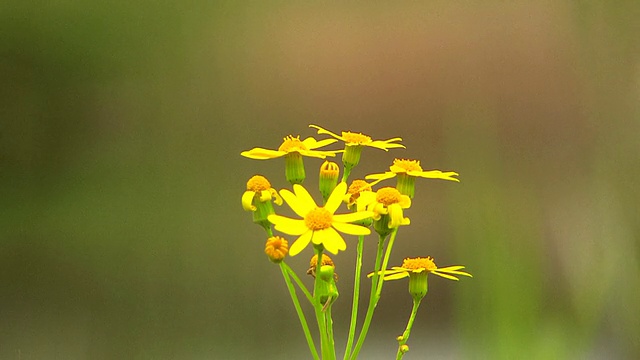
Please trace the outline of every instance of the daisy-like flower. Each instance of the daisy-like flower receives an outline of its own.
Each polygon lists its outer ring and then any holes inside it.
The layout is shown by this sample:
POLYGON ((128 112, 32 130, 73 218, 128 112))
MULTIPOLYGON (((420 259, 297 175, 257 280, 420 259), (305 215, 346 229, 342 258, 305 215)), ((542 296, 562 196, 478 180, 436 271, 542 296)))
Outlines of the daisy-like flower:
POLYGON ((247 211, 256 211, 257 207, 253 204, 257 202, 266 202, 274 199, 274 201, 277 205, 281 205, 283 202, 282 198, 279 196, 276 190, 272 188, 270 182, 263 176, 259 175, 255 175, 248 180, 246 186, 246 190, 242 197, 242 206, 247 211))
POLYGON ((292 153, 297 153, 304 156, 324 159, 328 156, 334 156, 338 151, 321 151, 316 149, 329 145, 337 141, 333 139, 326 139, 319 141, 315 140, 313 137, 309 137, 301 141, 298 135, 296 137, 289 135, 284 138, 282 143, 277 150, 266 149, 257 147, 247 151, 244 151, 240 154, 248 158, 262 160, 282 157, 292 153))
POLYGON ((373 140, 370 136, 360 133, 356 133, 348 131, 343 131, 341 136, 316 125, 308 125, 311 127, 317 129, 317 133, 329 135, 336 139, 343 141, 346 147, 343 156, 343 163, 350 168, 351 168, 357 165, 359 161, 362 148, 364 146, 372 147, 387 151, 392 148, 405 148, 405 145, 394 143, 403 140, 399 137, 386 140, 373 140))
POLYGON ((242 196, 242 205, 244 210, 253 212, 253 222, 262 226, 265 230, 270 231, 271 225, 267 218, 270 215, 274 213, 272 201, 279 205, 283 204, 283 200, 266 178, 260 175, 255 175, 249 179, 246 185, 246 190, 242 196))
MULTIPOLYGON (((432 258, 428 256, 424 258, 419 257, 415 258, 405 258, 401 267, 393 267, 389 270, 385 270, 380 272, 385 281, 401 279, 409 276, 409 291, 414 299, 419 300, 425 296, 428 290, 428 286, 427 275, 430 273, 452 280, 458 281, 460 279, 456 276, 463 276, 474 277, 465 271, 459 271, 465 268, 464 266, 450 266, 442 268, 438 268, 432 258)), ((373 276, 373 272, 367 276, 369 277, 373 276)))
MULTIPOLYGON (((425 258, 420 257, 414 258, 405 258, 401 267, 393 267, 389 270, 385 270, 381 272, 385 281, 401 279, 409 276, 412 274, 417 274, 425 272, 431 273, 448 279, 458 281, 460 275, 465 276, 474 277, 470 274, 461 270, 466 266, 450 266, 442 268, 438 268, 432 257, 428 256, 425 258)), ((368 276, 370 277, 374 274, 370 274, 368 276)))
POLYGON ((346 250, 346 243, 338 231, 346 234, 357 235, 370 235, 370 229, 349 223, 374 216, 372 212, 364 211, 345 214, 334 215, 346 193, 347 187, 346 183, 342 182, 333 190, 324 207, 319 207, 304 187, 300 185, 293 185, 294 192, 285 189, 280 191, 281 195, 294 212, 303 219, 293 219, 273 214, 268 216, 268 220, 275 225, 275 229, 290 235, 300 235, 290 248, 289 255, 294 256, 299 253, 311 242, 317 245, 322 244, 326 250, 334 254, 341 250, 346 250))
POLYGON ((417 177, 437 179, 441 179, 459 182, 460 180, 456 178, 459 174, 455 172, 443 172, 439 170, 434 170, 424 171, 420 165, 420 161, 404 159, 395 159, 393 163, 390 167, 390 171, 383 173, 367 175, 365 178, 380 181, 392 178, 398 176, 397 187, 402 194, 408 195, 411 199, 414 197, 415 179, 417 177))
POLYGON ((411 205, 411 199, 407 196, 402 194, 396 189, 392 187, 382 187, 376 193, 368 192, 362 192, 357 202, 368 203, 367 209, 374 211, 374 227, 379 234, 384 235, 389 233, 391 229, 399 227, 401 225, 410 225, 410 219, 403 216, 403 209, 408 209, 411 205))
POLYGON ((311 137, 309 137, 301 141, 298 136, 294 137, 290 135, 284 138, 282 143, 277 150, 266 149, 262 148, 254 148, 250 150, 242 152, 241 155, 252 159, 263 160, 284 157, 286 162, 285 171, 287 180, 293 184, 301 184, 305 178, 305 171, 302 156, 312 157, 324 159, 328 156, 335 156, 339 151, 321 151, 315 149, 337 142, 333 139, 327 139, 318 141, 311 137))

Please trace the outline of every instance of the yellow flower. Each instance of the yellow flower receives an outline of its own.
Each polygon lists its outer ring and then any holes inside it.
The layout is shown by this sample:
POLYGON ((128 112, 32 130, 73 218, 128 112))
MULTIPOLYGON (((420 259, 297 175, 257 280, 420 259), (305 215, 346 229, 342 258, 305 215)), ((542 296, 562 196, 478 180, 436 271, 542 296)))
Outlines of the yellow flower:
POLYGON ((254 203, 254 199, 263 203, 269 201, 273 198, 276 205, 281 205, 283 201, 276 191, 276 190, 272 188, 270 182, 264 177, 260 175, 255 175, 249 179, 246 186, 247 190, 242 197, 242 206, 247 211, 256 211, 257 209, 254 203))
POLYGON ((390 167, 390 171, 383 173, 367 175, 365 179, 371 179, 380 181, 392 178, 398 176, 397 189, 403 194, 407 195, 411 198, 414 198, 415 178, 417 177, 439 179, 454 181, 459 182, 460 180, 456 178, 459 174, 455 172, 443 172, 439 170, 434 170, 424 171, 420 165, 420 161, 403 159, 395 159, 393 163, 390 167))
POLYGON ((334 215, 345 195, 347 187, 346 183, 342 182, 333 190, 324 207, 319 207, 304 187, 297 184, 293 185, 294 192, 285 189, 280 191, 281 195, 294 212, 303 219, 293 219, 275 214, 268 216, 268 220, 275 225, 275 229, 284 233, 292 235, 300 235, 292 245, 289 252, 291 256, 297 255, 311 242, 317 245, 322 244, 326 250, 334 254, 341 250, 346 250, 346 243, 338 231, 348 234, 357 235, 370 235, 370 230, 364 227, 348 223, 374 216, 372 212, 365 211, 346 214, 334 215))
POLYGON ((288 253, 288 244, 287 240, 279 236, 273 236, 268 239, 265 246, 265 252, 269 258, 272 262, 277 263, 281 262, 288 253))
POLYGON ((284 156, 290 153, 299 153, 300 155, 324 159, 327 156, 335 156, 336 153, 341 151, 325 151, 315 150, 315 149, 326 146, 335 142, 337 140, 329 139, 318 141, 311 137, 309 137, 301 141, 298 136, 294 137, 290 135, 284 138, 282 143, 277 150, 266 149, 262 148, 254 148, 248 151, 243 151, 240 155, 253 159, 263 160, 276 158, 284 156))
POLYGON ((418 177, 440 179, 449 180, 459 182, 460 180, 454 177, 460 175, 455 172, 444 172, 437 170, 424 171, 420 165, 420 161, 403 159, 395 159, 393 163, 390 167, 390 171, 384 173, 367 175, 365 179, 383 180, 392 178, 400 174, 405 174, 414 177, 418 177))
MULTIPOLYGON (((390 270, 385 270, 380 272, 384 277, 384 281, 401 279, 409 276, 412 274, 419 274, 425 272, 431 273, 448 279, 458 281, 460 275, 464 276, 473 277, 471 274, 460 270, 466 268, 463 266, 450 266, 442 268, 438 268, 432 258, 428 256, 429 257, 423 258, 419 257, 415 258, 405 258, 401 267, 394 267, 390 270)), ((374 274, 372 273, 367 276, 370 277, 374 274)))
POLYGON ((408 209, 411 205, 411 199, 406 195, 402 195, 396 188, 390 187, 382 187, 375 194, 375 201, 371 201, 371 195, 367 194, 361 194, 359 201, 369 202, 368 209, 374 211, 374 220, 380 220, 383 215, 388 215, 388 228, 395 228, 401 225, 410 225, 410 219, 403 216, 403 209, 408 209))
POLYGON ((393 143, 397 141, 403 141, 399 137, 386 140, 372 140, 370 136, 359 133, 355 133, 348 131, 343 131, 341 136, 316 125, 309 125, 309 126, 318 130, 317 134, 326 134, 344 142, 348 146, 354 146, 359 145, 373 147, 387 151, 392 148, 405 148, 405 145, 393 143))

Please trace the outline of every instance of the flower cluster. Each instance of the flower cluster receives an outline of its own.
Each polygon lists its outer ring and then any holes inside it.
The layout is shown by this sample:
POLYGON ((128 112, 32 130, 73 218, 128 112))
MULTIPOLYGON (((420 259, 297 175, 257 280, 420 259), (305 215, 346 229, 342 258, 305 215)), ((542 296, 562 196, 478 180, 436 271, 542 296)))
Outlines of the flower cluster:
POLYGON ((322 358, 333 359, 335 355, 331 315, 331 306, 339 296, 334 262, 324 251, 337 255, 350 246, 344 235, 357 236, 357 255, 351 324, 344 359, 356 359, 367 333, 373 312, 380 298, 384 281, 409 277, 409 292, 414 299, 414 309, 404 335, 398 338, 398 359, 408 351, 407 340, 419 302, 427 293, 427 277, 429 273, 452 280, 459 280, 458 276, 472 276, 460 265, 438 268, 431 257, 406 258, 401 266, 386 269, 399 228, 412 224, 405 212, 410 210, 415 194, 415 178, 439 179, 459 182, 458 173, 451 171, 423 170, 418 160, 395 158, 388 171, 366 175, 348 184, 349 176, 361 160, 363 149, 367 147, 386 151, 405 148, 400 137, 374 141, 371 136, 346 130, 339 135, 316 125, 309 125, 320 135, 327 135, 331 138, 317 140, 311 136, 300 141, 300 136, 286 135, 277 149, 255 148, 240 153, 243 157, 259 160, 284 158, 285 178, 292 187, 276 191, 264 176, 256 175, 250 178, 242 198, 242 207, 253 214, 253 222, 264 228, 268 238, 264 250, 269 259, 280 266, 305 334, 312 355, 315 359, 319 357, 293 285, 294 281, 315 309, 320 337, 322 358), (378 234, 378 249, 375 259, 375 266, 368 276, 372 281, 369 307, 356 342, 356 332, 364 237, 372 233, 372 229, 378 234), (318 203, 303 184, 306 178, 304 157, 322 159, 342 155, 342 168, 336 163, 325 159, 319 170, 319 192, 323 200, 318 203), (307 273, 314 277, 313 292, 309 291, 286 262, 287 255, 295 256, 303 252, 311 243, 314 251, 307 273), (273 204, 282 205, 284 201, 296 216, 291 218, 275 211, 273 204), (392 178, 397 178, 396 186, 379 186, 379 183, 392 178), (339 141, 343 142, 344 148, 330 150, 322 149, 339 141), (274 231, 296 237, 291 244, 283 236, 274 235, 274 231))

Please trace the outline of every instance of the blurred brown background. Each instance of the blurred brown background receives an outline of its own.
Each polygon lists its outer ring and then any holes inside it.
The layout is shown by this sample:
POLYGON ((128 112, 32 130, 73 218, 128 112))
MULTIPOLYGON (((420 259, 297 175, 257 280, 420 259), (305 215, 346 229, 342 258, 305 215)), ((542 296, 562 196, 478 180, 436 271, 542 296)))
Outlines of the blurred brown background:
MULTIPOLYGON (((400 232, 391 262, 398 265, 404 257, 433 255, 439 265, 465 264, 475 277, 456 283, 434 278, 413 332, 407 358, 492 359, 628 359, 640 357, 639 211, 640 141, 640 3, 634 1, 413 2, 330 4, 206 2, 120 2, 68 0, 0 3, 0 359, 193 359, 308 358, 308 351, 279 270, 263 255, 264 234, 239 206, 246 180, 257 172, 268 176, 277 188, 285 187, 282 160, 258 161, 241 158, 240 152, 256 146, 276 148, 285 135, 313 135, 310 122, 335 131, 354 130, 380 139, 401 136, 407 149, 386 153, 367 148, 354 177, 385 170, 396 156, 420 159, 425 169, 458 170, 462 182, 418 181, 413 207, 407 213, 413 224, 400 232)), ((386 283, 362 359, 391 359, 411 308, 405 282, 386 283)), ((336 257, 341 297, 334 307, 338 348, 341 352, 349 318, 355 240, 348 237, 349 249, 336 257)), ((288 262, 303 274, 311 250, 288 262)), ((321 161, 306 160, 311 190, 321 161)), ((375 245, 372 236, 364 255, 373 256, 375 245)))

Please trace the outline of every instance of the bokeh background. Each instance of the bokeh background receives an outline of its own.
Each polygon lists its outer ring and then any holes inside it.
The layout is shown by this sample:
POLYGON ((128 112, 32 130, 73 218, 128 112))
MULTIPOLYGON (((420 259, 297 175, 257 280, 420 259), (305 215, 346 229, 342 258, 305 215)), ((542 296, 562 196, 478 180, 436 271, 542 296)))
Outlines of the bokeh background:
MULTIPOLYGON (((401 230, 391 261, 397 264, 406 256, 434 256, 439 265, 465 264, 475 277, 455 283, 434 277, 412 335, 407 359, 627 359, 640 358, 640 224, 638 180, 640 173, 640 2, 632 1, 357 2, 340 4, 274 1, 245 3, 229 1, 5 1, 0 4, 0 359, 251 359, 308 358, 308 351, 279 270, 263 256, 264 233, 239 206, 246 180, 257 172, 269 177, 276 188, 286 187, 281 160, 259 161, 242 158, 239 152, 258 146, 276 149, 284 135, 314 135, 308 124, 367 133, 378 139, 402 136, 407 149, 387 153, 368 148, 354 176, 385 170, 395 157, 420 159, 425 169, 458 170, 462 182, 419 181, 410 217, 412 225, 401 230)), ((362 358, 391 359, 412 304, 404 282, 387 283, 362 358)), ((341 296, 334 309, 337 338, 344 339, 350 307, 356 241, 348 239, 350 247, 336 258, 341 296)), ((306 160, 309 189, 313 189, 320 160, 306 160)), ((303 275, 311 250, 288 262, 303 275)), ((375 243, 372 237, 364 255, 373 256, 375 243)))

